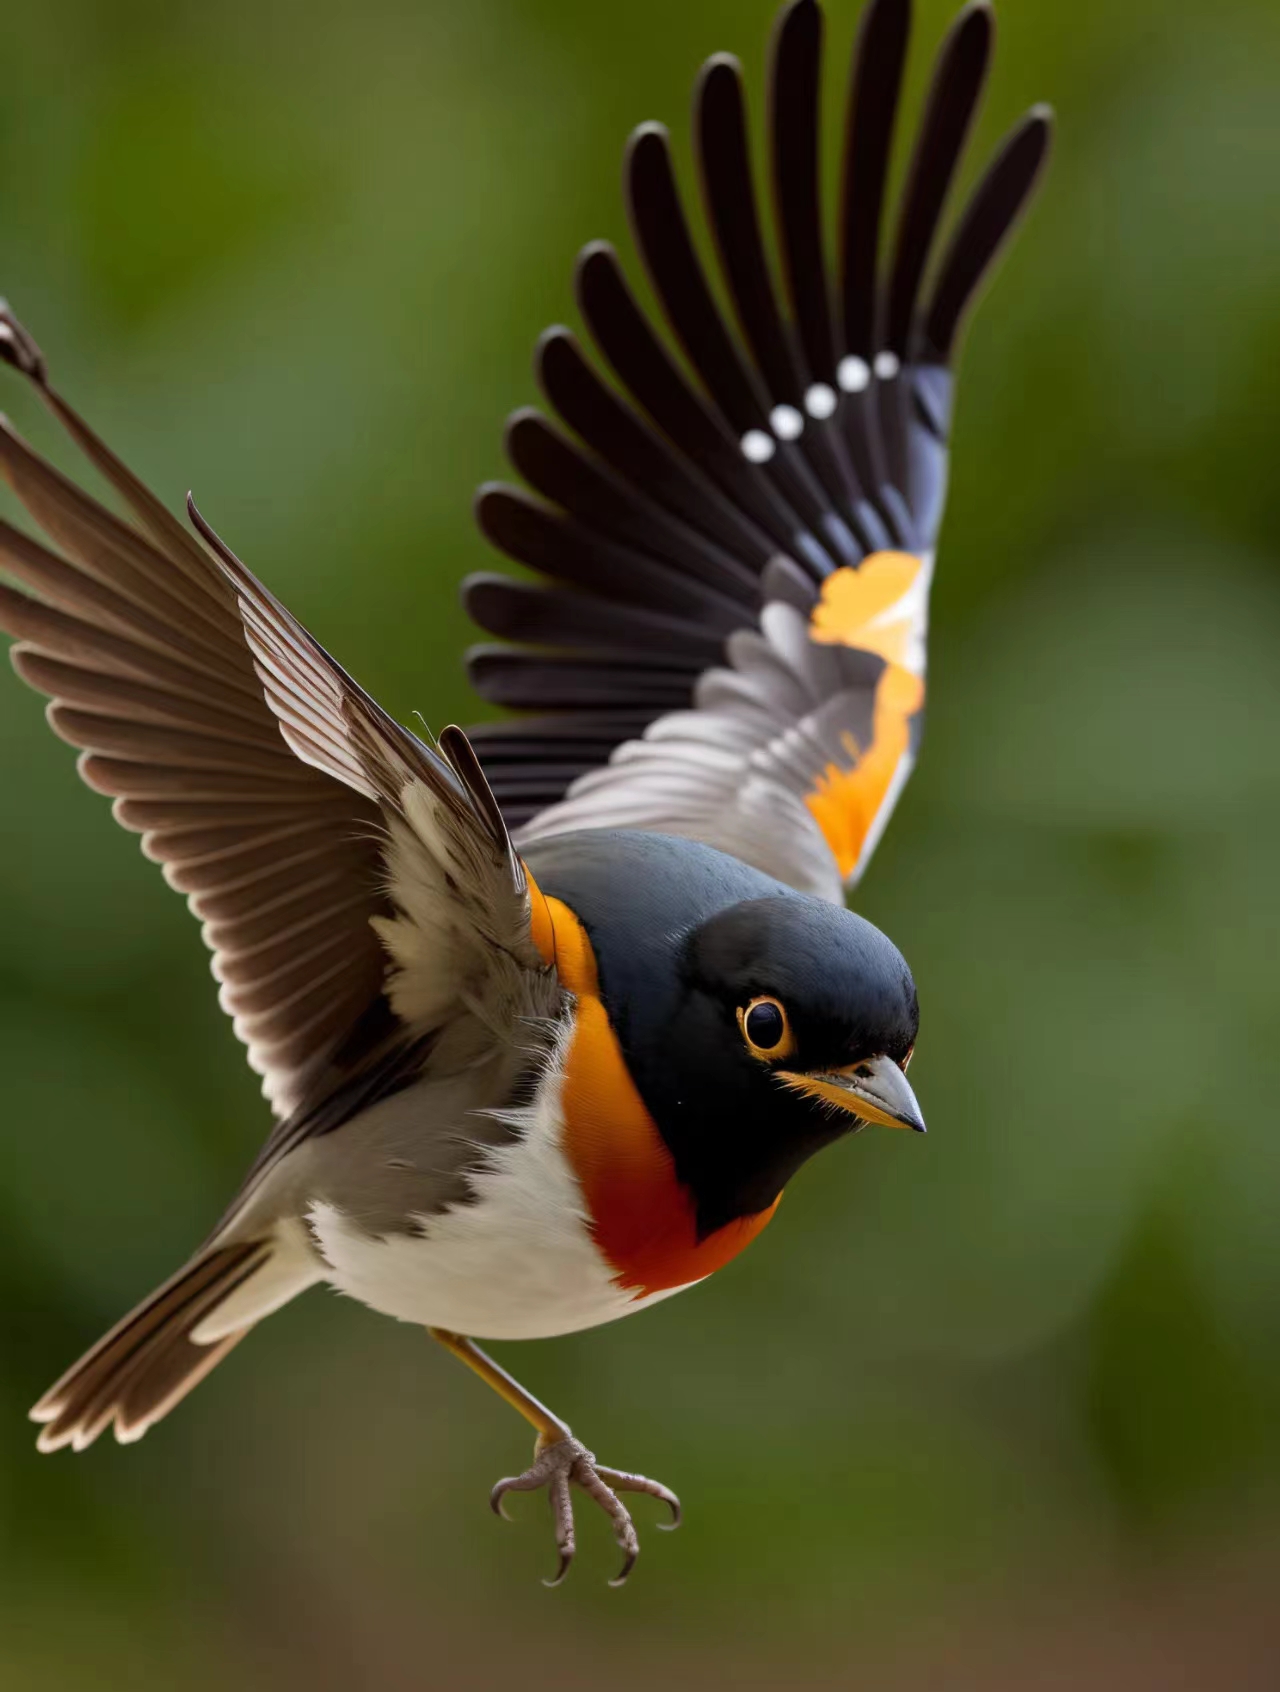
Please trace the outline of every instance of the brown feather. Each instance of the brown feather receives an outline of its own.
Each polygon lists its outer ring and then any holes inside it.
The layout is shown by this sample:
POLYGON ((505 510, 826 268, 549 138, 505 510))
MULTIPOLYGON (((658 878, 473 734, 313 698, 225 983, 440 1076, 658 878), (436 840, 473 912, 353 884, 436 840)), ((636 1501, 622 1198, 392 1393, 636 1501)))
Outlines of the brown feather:
POLYGON ((389 912, 381 858, 382 822, 332 704, 342 685, 327 675, 321 702, 295 701, 303 732, 324 734, 330 768, 296 756, 265 697, 244 632, 236 594, 217 565, 48 385, 47 368, 24 329, 0 312, 0 354, 29 378, 87 456, 125 498, 142 532, 108 511, 39 457, 8 426, 0 427, 0 470, 58 551, 0 522, 0 563, 29 593, 0 583, 0 627, 21 642, 12 659, 22 678, 51 697, 48 718, 56 733, 82 751, 77 768, 89 786, 114 798, 120 824, 144 835, 144 850, 189 899, 215 951, 215 973, 230 984, 224 996, 275 1107, 283 1114, 297 1104, 304 1079, 321 1071, 379 994, 386 957, 368 919, 389 912), (307 993, 287 957, 295 934, 312 967, 307 993), (326 922, 349 960, 344 972, 322 944, 326 922))
POLYGON ((172 1403, 174 1389, 184 1381, 193 1386, 216 1360, 211 1348, 197 1347, 188 1337, 201 1318, 269 1259, 270 1245, 254 1242, 214 1249, 193 1260, 121 1321, 52 1386, 30 1413, 33 1419, 45 1423, 38 1445, 47 1452, 71 1443, 88 1444, 128 1403, 131 1423, 154 1418, 172 1403), (146 1390, 148 1380, 156 1384, 151 1393, 146 1390))

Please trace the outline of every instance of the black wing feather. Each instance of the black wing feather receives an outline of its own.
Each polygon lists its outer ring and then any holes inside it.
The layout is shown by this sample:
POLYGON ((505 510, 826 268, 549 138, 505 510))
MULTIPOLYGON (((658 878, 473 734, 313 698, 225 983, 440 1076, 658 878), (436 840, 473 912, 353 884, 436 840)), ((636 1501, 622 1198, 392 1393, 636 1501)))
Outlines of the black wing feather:
POLYGON ((934 248, 989 65, 993 33, 990 7, 982 0, 965 8, 940 50, 896 217, 888 216, 887 185, 910 23, 910 0, 870 0, 852 58, 832 265, 827 264, 818 128, 824 20, 816 0, 795 0, 778 19, 768 77, 768 154, 782 289, 776 285, 751 165, 741 68, 726 54, 710 59, 695 85, 694 140, 699 189, 734 321, 728 321, 700 256, 677 183, 666 130, 644 124, 628 145, 623 182, 634 240, 681 359, 641 307, 611 246, 593 242, 580 254, 574 284, 585 324, 617 383, 603 379, 569 331, 553 328, 539 342, 535 367, 546 399, 564 427, 525 409, 508 424, 507 456, 541 499, 503 487, 483 489, 477 508, 481 529, 504 552, 548 578, 546 586, 472 577, 465 598, 479 625, 514 646, 476 649, 470 673, 486 699, 538 713, 525 722, 488 725, 476 733, 476 750, 511 823, 522 825, 666 712, 699 709, 708 672, 722 666, 771 601, 807 616, 826 577, 878 550, 930 550, 940 521, 951 403, 951 363, 968 306, 1033 189, 1047 154, 1049 114, 1036 108, 1011 135, 960 215, 929 290, 934 248))
POLYGON ((949 363, 963 317, 990 265, 1016 225, 1038 181, 1047 157, 1051 134, 1051 115, 1046 107, 1036 107, 1011 133, 973 194, 943 259, 926 318, 922 349, 927 362, 949 363))

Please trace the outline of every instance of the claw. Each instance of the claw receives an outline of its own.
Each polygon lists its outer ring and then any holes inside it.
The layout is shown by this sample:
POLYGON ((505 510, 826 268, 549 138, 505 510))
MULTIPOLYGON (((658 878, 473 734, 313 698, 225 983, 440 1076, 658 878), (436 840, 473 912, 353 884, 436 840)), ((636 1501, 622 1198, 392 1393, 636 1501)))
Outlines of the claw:
POLYGON ((553 1589, 559 1586, 563 1581, 573 1560, 573 1552, 566 1553, 562 1552, 557 1573, 550 1579, 543 1578, 542 1584, 549 1589, 553 1589))
POLYGON ((555 1525, 555 1530, 560 1562, 556 1575, 547 1585, 554 1587, 561 1583, 575 1555, 576 1543, 569 1470, 562 1468, 553 1472, 548 1487, 548 1498, 555 1525))
POLYGON ((495 1514, 510 1521, 503 1503, 508 1492, 533 1491, 547 1486, 560 1560, 555 1575, 542 1583, 552 1589, 563 1582, 576 1551, 571 1488, 580 1487, 612 1520, 615 1540, 625 1556, 621 1572, 608 1583, 616 1588, 625 1584, 635 1565, 640 1547, 635 1525, 618 1492, 642 1492, 667 1504, 673 1520, 661 1526, 670 1530, 681 1523, 681 1507, 677 1496, 662 1484, 628 1472, 614 1470, 597 1464, 593 1454, 579 1441, 567 1433, 563 1437, 536 1445, 533 1465, 521 1475, 501 1479, 490 1492, 490 1505, 495 1514))
POLYGON ((512 1520, 502 1505, 507 1493, 515 1491, 525 1492, 539 1490, 557 1470, 555 1457, 548 1459, 546 1449, 535 1453, 535 1463, 521 1475, 501 1479, 493 1488, 490 1495, 490 1508, 504 1520, 512 1520))
POLYGON ((673 1519, 668 1523, 654 1524, 662 1531, 673 1531, 681 1525, 683 1518, 682 1505, 677 1495, 660 1483, 643 1476, 597 1466, 597 1475, 616 1491, 639 1492, 655 1498, 667 1504, 673 1519))

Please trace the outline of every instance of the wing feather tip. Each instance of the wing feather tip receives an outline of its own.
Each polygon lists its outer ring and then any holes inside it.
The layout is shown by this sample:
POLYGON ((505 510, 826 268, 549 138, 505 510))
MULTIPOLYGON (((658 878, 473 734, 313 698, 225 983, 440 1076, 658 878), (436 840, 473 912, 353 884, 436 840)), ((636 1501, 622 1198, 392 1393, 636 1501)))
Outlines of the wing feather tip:
POLYGON ((645 120, 633 128, 627 139, 624 156, 629 160, 641 148, 657 143, 664 151, 670 146, 670 131, 667 125, 657 120, 645 120))
POLYGON ((727 74, 737 81, 741 80, 743 72, 742 62, 737 55, 727 51, 716 51, 705 60, 698 74, 698 82, 701 87, 714 78, 720 78, 727 74))
POLYGON ((6 299, 0 298, 0 359, 42 388, 48 387, 48 366, 43 354, 34 339, 13 313, 6 299))
POLYGON ((615 244, 604 238, 595 238, 582 246, 577 255, 574 267, 575 287, 579 290, 604 269, 614 274, 622 271, 615 244))
POLYGON ((996 14, 993 0, 967 0, 966 4, 961 8, 952 27, 953 32, 969 27, 976 27, 969 21, 975 17, 980 17, 987 28, 994 29, 996 24, 996 14))

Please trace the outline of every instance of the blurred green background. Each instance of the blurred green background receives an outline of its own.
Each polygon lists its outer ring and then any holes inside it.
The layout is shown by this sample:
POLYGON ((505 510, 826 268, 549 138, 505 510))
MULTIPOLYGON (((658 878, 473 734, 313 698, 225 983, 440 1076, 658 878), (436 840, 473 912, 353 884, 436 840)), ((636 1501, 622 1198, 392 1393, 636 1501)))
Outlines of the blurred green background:
MULTIPOLYGON (((423 1337, 318 1292, 271 1321, 139 1448, 38 1459, 24 1411, 51 1378, 204 1236, 265 1127, 265 1107, 219 1012, 192 922, 46 731, 37 698, 0 673, 0 1684, 11 1688, 379 1688, 686 1684, 1272 1686, 1280 1653, 1280 1333, 1276 842, 1280 826, 1280 101, 1280 11, 1271 0, 1003 0, 997 67, 972 164, 1032 99, 1056 104, 1061 132, 1047 188, 969 337, 933 630, 931 714, 923 762, 857 899, 913 961, 925 1017, 913 1077, 932 1126, 927 1142, 870 1133, 804 1171, 764 1239, 710 1285, 611 1330, 499 1352, 609 1460, 660 1474, 686 1496, 687 1527, 654 1536, 625 1596, 604 1588, 615 1558, 604 1523, 581 1512, 582 1557, 565 1590, 542 1592, 552 1544, 537 1500, 505 1528, 484 1507, 488 1483, 528 1459, 524 1426, 423 1337)), ((473 485, 501 471, 500 420, 534 395, 528 353, 541 327, 571 317, 570 259, 588 237, 624 238, 618 158, 632 123, 662 117, 686 146, 688 86, 708 52, 738 50, 758 93, 773 0, 482 0, 445 4, 43 0, 0 24, 0 285, 49 355, 56 381, 172 506, 192 486, 208 518, 396 715, 469 720, 456 578, 487 559, 468 517, 473 485)), ((14 377, 2 401, 36 442, 71 462, 14 377)), ((918 5, 915 94, 950 6, 918 5)), ((831 0, 834 86, 858 8, 831 0)))

